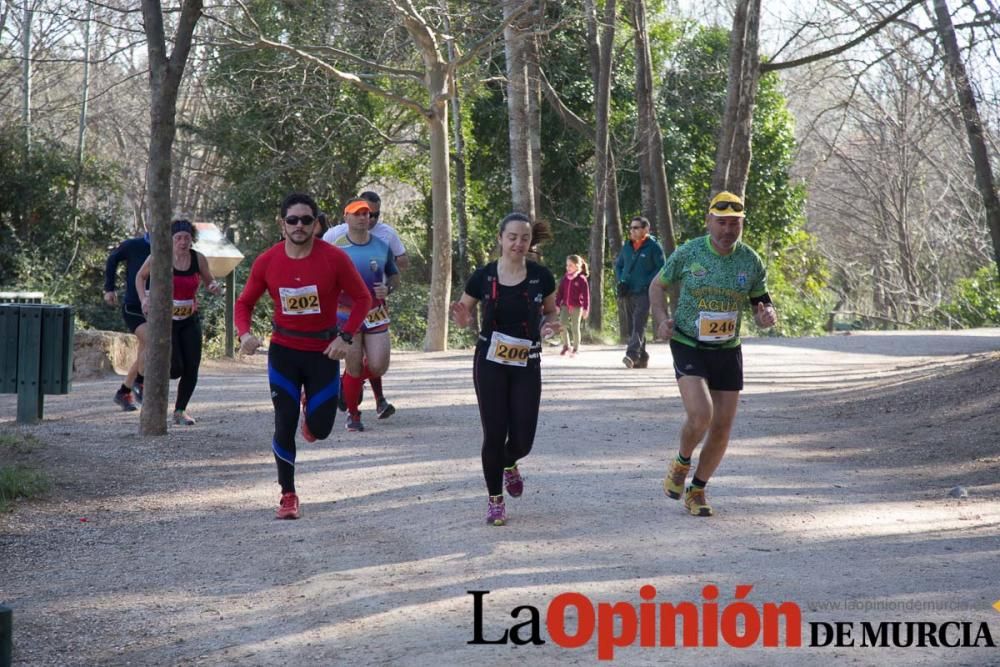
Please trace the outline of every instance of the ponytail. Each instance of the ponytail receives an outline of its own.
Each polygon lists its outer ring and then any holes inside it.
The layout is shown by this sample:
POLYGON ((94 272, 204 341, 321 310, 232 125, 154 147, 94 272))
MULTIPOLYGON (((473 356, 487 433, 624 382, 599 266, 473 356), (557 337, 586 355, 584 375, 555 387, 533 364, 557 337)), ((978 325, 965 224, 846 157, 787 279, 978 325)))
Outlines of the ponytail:
POLYGON ((551 240, 554 238, 550 225, 546 222, 542 220, 538 220, 532 224, 532 247, 536 247, 541 244, 551 240))

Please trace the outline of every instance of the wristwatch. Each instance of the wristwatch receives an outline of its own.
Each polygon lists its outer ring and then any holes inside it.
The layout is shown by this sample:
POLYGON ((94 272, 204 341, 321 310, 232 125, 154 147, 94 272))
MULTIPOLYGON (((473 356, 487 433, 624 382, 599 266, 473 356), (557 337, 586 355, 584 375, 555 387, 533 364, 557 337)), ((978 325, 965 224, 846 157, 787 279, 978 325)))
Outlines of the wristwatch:
POLYGON ((348 344, 352 344, 353 338, 353 334, 349 332, 341 332, 337 335, 348 344))

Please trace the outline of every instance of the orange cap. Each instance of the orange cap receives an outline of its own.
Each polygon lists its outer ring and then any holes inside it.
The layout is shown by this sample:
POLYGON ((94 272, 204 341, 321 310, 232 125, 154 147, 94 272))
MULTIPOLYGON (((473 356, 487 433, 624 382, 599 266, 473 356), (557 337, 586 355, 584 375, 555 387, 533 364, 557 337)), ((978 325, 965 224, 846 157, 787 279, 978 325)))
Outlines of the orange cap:
POLYGON ((371 212, 370 205, 367 201, 362 199, 348 203, 344 210, 344 214, 356 214, 365 211, 371 212))

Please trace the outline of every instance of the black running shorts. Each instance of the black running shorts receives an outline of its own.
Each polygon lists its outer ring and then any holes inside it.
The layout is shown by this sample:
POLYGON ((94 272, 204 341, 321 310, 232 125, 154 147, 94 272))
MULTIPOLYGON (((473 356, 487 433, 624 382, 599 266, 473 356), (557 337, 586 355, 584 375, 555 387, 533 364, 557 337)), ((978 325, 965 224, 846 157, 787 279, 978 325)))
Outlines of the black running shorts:
POLYGON ((670 346, 674 362, 675 375, 678 379, 684 376, 696 376, 705 378, 711 391, 741 391, 743 387, 743 364, 741 347, 712 349, 704 347, 695 348, 671 339, 670 346))
POLYGON ((142 313, 141 306, 137 304, 130 304, 122 303, 122 313, 123 319, 130 332, 134 333, 139 326, 146 323, 146 318, 142 313))

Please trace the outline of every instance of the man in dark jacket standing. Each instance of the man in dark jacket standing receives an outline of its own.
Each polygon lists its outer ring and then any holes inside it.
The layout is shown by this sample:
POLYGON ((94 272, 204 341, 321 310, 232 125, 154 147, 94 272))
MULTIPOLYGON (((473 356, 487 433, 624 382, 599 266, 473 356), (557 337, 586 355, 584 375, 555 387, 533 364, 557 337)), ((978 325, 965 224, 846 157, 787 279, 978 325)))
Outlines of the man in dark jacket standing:
POLYGON ((645 330, 648 319, 650 307, 648 288, 651 281, 657 274, 665 263, 664 253, 661 246, 650 234, 650 223, 645 217, 637 216, 631 219, 629 225, 630 241, 625 243, 615 262, 615 270, 621 307, 625 309, 626 321, 630 327, 628 345, 623 362, 626 368, 646 368, 649 356, 645 350, 645 330))

